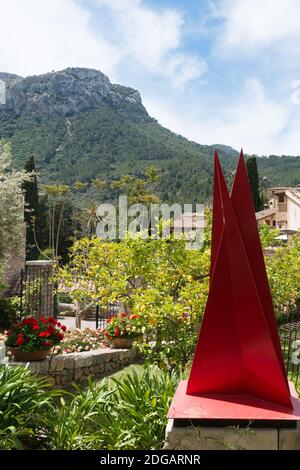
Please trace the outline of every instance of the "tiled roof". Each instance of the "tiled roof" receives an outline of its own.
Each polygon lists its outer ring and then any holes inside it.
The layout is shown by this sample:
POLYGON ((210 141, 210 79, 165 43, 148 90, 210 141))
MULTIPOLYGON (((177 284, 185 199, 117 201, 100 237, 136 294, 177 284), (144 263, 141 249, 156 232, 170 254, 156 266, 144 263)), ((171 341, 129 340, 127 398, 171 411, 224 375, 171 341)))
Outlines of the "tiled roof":
POLYGON ((275 214, 276 213, 275 209, 269 208, 271 209, 267 209, 257 212, 256 215, 256 219, 259 220, 264 218, 275 214))

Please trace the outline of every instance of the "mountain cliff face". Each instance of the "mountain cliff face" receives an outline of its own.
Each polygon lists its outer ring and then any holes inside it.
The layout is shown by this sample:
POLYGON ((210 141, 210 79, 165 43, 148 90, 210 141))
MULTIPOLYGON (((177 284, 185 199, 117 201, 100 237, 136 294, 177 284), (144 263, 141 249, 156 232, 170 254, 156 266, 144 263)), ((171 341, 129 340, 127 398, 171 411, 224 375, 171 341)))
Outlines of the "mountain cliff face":
MULTIPOLYGON (((25 162, 34 154, 40 181, 72 184, 75 180, 88 181, 97 177, 111 180, 123 174, 141 175, 149 165, 154 165, 159 169, 162 175, 159 186, 160 198, 165 201, 190 203, 207 201, 211 196, 213 184, 213 151, 217 148, 227 177, 232 179, 238 153, 230 147, 222 145, 210 146, 196 144, 164 128, 154 119, 149 116, 143 105, 139 92, 134 89, 114 84, 100 71, 78 68, 69 68, 65 70, 25 78, 7 73, 0 73, 0 80, 4 80, 6 87, 6 103, 0 106, 0 137, 11 142, 16 167, 23 167, 25 162)), ((276 157, 258 159, 261 177, 267 175, 270 184, 297 185, 300 181, 300 157, 276 157)))
POLYGON ((96 70, 76 68, 69 68, 62 71, 24 78, 15 75, 0 73, 0 77, 6 84, 6 110, 11 112, 18 116, 26 115, 31 117, 56 116, 70 116, 93 109, 99 104, 104 103, 112 107, 125 115, 139 116, 140 120, 146 120, 150 119, 142 103, 139 92, 130 88, 111 84, 107 76, 96 70))

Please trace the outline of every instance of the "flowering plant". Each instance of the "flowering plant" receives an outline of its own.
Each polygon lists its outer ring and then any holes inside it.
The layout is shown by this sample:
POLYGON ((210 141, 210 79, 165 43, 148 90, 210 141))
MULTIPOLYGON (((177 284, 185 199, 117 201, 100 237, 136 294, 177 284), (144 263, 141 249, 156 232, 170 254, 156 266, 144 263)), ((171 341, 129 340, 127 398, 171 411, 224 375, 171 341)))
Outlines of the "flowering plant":
POLYGON ((49 349, 60 343, 64 337, 64 332, 66 331, 66 327, 58 322, 52 317, 46 318, 42 317, 38 319, 31 317, 27 317, 20 322, 17 326, 6 333, 7 337, 6 346, 11 347, 17 347, 24 352, 32 352, 38 350, 44 350, 49 349))
POLYGON ((144 333, 144 329, 142 326, 140 317, 137 315, 128 315, 124 313, 112 315, 107 321, 106 327, 103 331, 103 333, 108 339, 112 339, 121 337, 126 338, 132 338, 140 336, 144 333))
POLYGON ((53 348, 53 354, 55 355, 64 353, 65 354, 76 352, 81 352, 93 350, 107 347, 104 341, 102 330, 98 329, 86 328, 84 330, 74 329, 67 331, 61 343, 53 348))

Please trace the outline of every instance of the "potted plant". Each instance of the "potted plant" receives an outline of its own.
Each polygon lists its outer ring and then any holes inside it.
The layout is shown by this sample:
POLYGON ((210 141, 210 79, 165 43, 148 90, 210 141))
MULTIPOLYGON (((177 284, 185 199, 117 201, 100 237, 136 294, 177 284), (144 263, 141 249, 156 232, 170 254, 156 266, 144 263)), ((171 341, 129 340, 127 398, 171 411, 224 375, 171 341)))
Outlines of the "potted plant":
POLYGON ((139 315, 128 315, 124 313, 112 315, 107 321, 106 329, 103 329, 103 333, 107 339, 111 340, 112 344, 114 348, 122 348, 127 349, 132 348, 133 342, 141 341, 143 333, 143 329, 139 315))
POLYGON ((12 329, 7 332, 6 346, 9 347, 16 361, 32 361, 45 359, 49 353, 52 347, 58 345, 63 338, 66 327, 58 322, 52 317, 46 318, 42 317, 38 319, 31 317, 24 318, 24 319, 12 329))

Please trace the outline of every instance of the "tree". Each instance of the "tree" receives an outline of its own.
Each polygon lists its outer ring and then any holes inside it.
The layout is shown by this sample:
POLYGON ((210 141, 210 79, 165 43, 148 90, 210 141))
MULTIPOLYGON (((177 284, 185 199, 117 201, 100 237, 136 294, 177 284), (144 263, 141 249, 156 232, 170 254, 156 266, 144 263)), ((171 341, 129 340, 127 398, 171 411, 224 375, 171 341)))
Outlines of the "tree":
POLYGON ((149 341, 143 345, 143 352, 150 360, 167 369, 184 367, 193 354, 200 321, 207 297, 209 265, 209 249, 189 250, 185 249, 185 240, 171 237, 144 239, 137 235, 129 235, 118 243, 104 241, 98 238, 83 238, 75 242, 71 249, 70 263, 58 271, 58 281, 60 288, 69 294, 77 305, 77 326, 80 327, 80 318, 89 305, 101 304, 106 307, 111 303, 121 302, 126 310, 141 316, 149 341), (156 340, 157 348, 153 351, 151 340, 156 340), (175 343, 170 349, 170 340, 175 343))
POLYGON ((64 216, 64 210, 66 205, 68 192, 69 192, 69 185, 44 185, 44 189, 47 195, 48 209, 49 238, 49 243, 50 255, 51 259, 56 260, 59 254, 59 247, 60 237, 64 216))
POLYGON ((36 238, 40 242, 40 233, 41 223, 40 212, 41 212, 38 192, 38 188, 36 171, 34 157, 32 156, 26 163, 24 168, 27 173, 32 175, 31 179, 23 182, 22 187, 24 192, 25 206, 24 219, 26 223, 26 255, 27 259, 37 259, 39 252, 36 242, 36 238))
POLYGON ((249 181, 252 193, 253 201, 255 209, 256 212, 261 210, 262 208, 262 204, 260 195, 259 184, 259 179, 257 165, 256 157, 254 156, 250 156, 252 157, 247 158, 246 163, 249 181))
POLYGON ((3 276, 5 264, 5 255, 8 248, 11 250, 17 250, 22 242, 23 228, 23 198, 22 185, 25 181, 29 181, 33 175, 24 171, 16 171, 12 170, 12 158, 10 145, 4 141, 0 141, 0 285, 3 285, 3 276))

